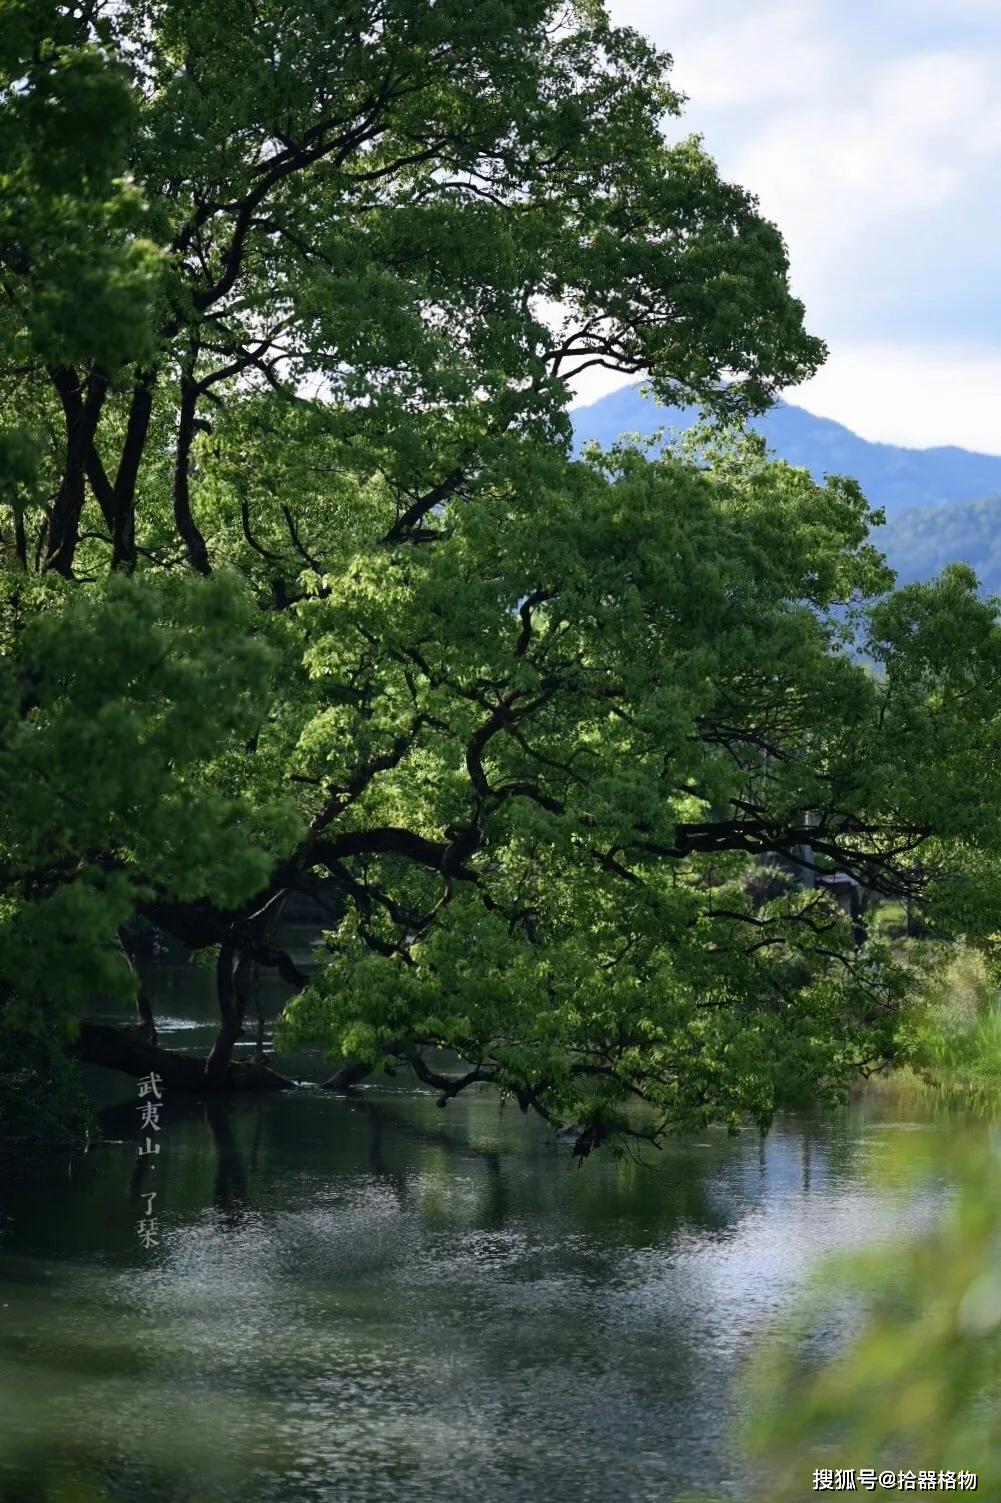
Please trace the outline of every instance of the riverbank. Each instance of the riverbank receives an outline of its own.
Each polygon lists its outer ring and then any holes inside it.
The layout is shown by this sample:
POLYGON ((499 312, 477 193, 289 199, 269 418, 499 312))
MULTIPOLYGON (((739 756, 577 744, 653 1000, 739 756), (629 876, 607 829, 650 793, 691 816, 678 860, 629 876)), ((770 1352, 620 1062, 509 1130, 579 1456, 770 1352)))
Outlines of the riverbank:
MULTIPOLYGON (((871 1079, 866 1086, 872 1092, 912 1098, 929 1095, 969 1109, 1001 1112, 1001 1011, 998 977, 982 953, 960 942, 931 958, 926 950, 921 959, 927 970, 922 996, 901 1024, 899 1062, 895 1068, 871 1079)), ((926 941, 910 941, 912 946, 925 948, 926 941)))

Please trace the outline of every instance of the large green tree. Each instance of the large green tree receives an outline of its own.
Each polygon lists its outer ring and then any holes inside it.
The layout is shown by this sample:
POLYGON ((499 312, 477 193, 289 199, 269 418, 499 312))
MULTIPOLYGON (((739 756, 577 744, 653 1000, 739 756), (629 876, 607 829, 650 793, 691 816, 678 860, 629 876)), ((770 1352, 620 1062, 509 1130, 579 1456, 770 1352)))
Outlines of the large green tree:
POLYGON ((289 895, 307 892, 330 912, 327 961, 288 1011, 284 1030, 352 1061, 334 1080, 397 1057, 448 1096, 473 1081, 491 1080, 552 1119, 584 1126, 584 1148, 619 1129, 647 1133, 751 1112, 765 1122, 778 1102, 841 1087, 858 1069, 886 1058, 904 977, 873 949, 859 956, 841 912, 818 890, 793 888, 763 904, 748 874, 763 856, 803 865, 805 848, 877 889, 921 894, 959 841, 988 852, 998 832, 986 819, 1001 638, 962 573, 862 612, 891 582, 867 539, 868 508, 848 481, 822 486, 738 443, 652 461, 631 450, 574 460, 567 411, 573 377, 590 366, 648 374, 656 394, 737 421, 813 370, 823 356, 788 288, 784 243, 747 193, 723 181, 695 138, 667 144, 662 124, 680 111, 663 53, 608 21, 598 0, 439 0, 56 5, 16 0, 5 39, 0 130, 5 659, 0 686, 0 1000, 8 1028, 59 1030, 99 990, 133 985, 124 945, 137 915, 218 956, 220 1030, 208 1061, 180 1060, 144 1037, 84 1024, 78 1046, 85 1057, 213 1086, 265 1075, 232 1066, 254 963, 306 982, 273 938, 289 895), (878 680, 845 651, 853 610, 887 672, 878 680), (444 1045, 465 1063, 443 1075, 430 1062, 444 1045))

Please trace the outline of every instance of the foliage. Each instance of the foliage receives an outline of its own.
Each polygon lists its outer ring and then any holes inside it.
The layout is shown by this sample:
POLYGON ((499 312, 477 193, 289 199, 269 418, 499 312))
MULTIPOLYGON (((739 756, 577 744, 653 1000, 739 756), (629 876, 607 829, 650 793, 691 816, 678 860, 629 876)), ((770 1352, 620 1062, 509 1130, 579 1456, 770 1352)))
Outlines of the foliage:
POLYGON ((46 1141, 81 1141, 93 1125, 93 1110, 79 1076, 66 1052, 64 1035, 54 1030, 50 1022, 46 1029, 19 1030, 8 1022, 0 1032, 0 1139, 17 1138, 46 1141))
POLYGON ((949 1158, 919 1156, 912 1166, 915 1188, 954 1185, 953 1197, 928 1230, 826 1268, 799 1332, 775 1343, 760 1359, 755 1379, 758 1450, 768 1477, 768 1503, 802 1498, 816 1467, 859 1467, 968 1471, 977 1474, 981 1494, 996 1495, 1001 1482, 998 1460, 1001 1416, 997 1401, 1001 1318, 999 1162, 995 1148, 979 1134, 952 1150, 949 1158), (849 1338, 831 1356, 828 1336, 857 1313, 849 1338), (828 1342, 805 1339, 819 1329, 826 1329, 828 1342))
POLYGON ((92 31, 79 10, 28 0, 5 0, 0 55, 3 103, 0 113, 0 257, 4 280, 4 307, 0 319, 0 342, 22 380, 33 358, 53 364, 100 360, 107 371, 153 354, 156 286, 161 257, 144 231, 148 205, 127 177, 128 141, 137 126, 136 106, 127 69, 107 53, 108 24, 98 21, 92 31))
POLYGON ((926 965, 926 981, 899 1034, 899 1058, 917 1080, 954 1103, 979 1109, 996 1107, 1001 1083, 1001 1014, 998 1009, 996 956, 962 944, 934 947, 940 953, 926 965))
POLYGON ((910 975, 878 940, 857 953, 845 918, 821 888, 754 895, 755 861, 816 859, 985 937, 996 923, 989 866, 1001 835, 993 792, 1001 631, 967 571, 892 596, 858 486, 767 462, 758 444, 705 437, 693 451, 652 460, 631 449, 571 457, 567 382, 590 365, 648 373, 655 392, 728 420, 751 415, 823 357, 788 289, 784 244, 747 194, 722 180, 696 139, 665 145, 659 123, 680 108, 664 56, 591 3, 381 0, 126 4, 99 13, 24 2, 4 66, 10 116, 3 157, 16 208, 2 238, 6 529, 3 535, 0 995, 8 1025, 65 1028, 91 996, 130 985, 117 941, 136 912, 195 948, 219 950, 222 1065, 240 1028, 240 986, 250 960, 306 981, 271 935, 288 895, 306 892, 330 911, 329 963, 288 1011, 285 1033, 370 1062, 399 1057, 444 1094, 489 1079, 553 1120, 584 1124, 581 1152, 613 1134, 770 1116, 778 1104, 842 1092, 855 1073, 887 1059, 910 975), (87 244, 103 292, 69 274, 52 228, 87 244), (886 669, 877 680, 845 650, 857 631, 886 669), (442 1076, 432 1062, 442 1046, 463 1056, 465 1073, 442 1076), (984 871, 960 890, 952 878, 960 850, 984 871), (75 89, 86 93, 72 140, 64 118, 75 89), (33 110, 59 138, 36 152, 33 110))
POLYGON ((288 817, 220 788, 210 773, 213 757, 237 735, 247 735, 260 719, 271 664, 265 648, 248 630, 248 614, 232 581, 222 575, 194 590, 187 581, 111 579, 99 598, 83 599, 44 579, 19 607, 24 619, 0 668, 0 703, 5 711, 0 749, 0 810, 6 854, 0 935, 0 973, 10 988, 7 1019, 24 1030, 42 1026, 52 1010, 71 1017, 78 997, 132 989, 131 974, 123 960, 117 936, 140 898, 155 892, 185 900, 210 891, 226 904, 257 890, 270 868, 270 851, 289 836, 288 817))

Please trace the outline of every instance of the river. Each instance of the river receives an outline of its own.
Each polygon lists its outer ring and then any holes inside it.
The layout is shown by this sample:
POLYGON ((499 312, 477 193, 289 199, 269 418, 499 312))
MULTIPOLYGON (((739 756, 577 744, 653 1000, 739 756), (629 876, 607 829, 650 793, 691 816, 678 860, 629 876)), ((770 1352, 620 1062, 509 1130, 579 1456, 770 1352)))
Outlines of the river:
MULTIPOLYGON (((579 1167, 546 1128, 480 1090, 438 1109, 434 1097, 398 1077, 338 1099, 313 1088, 212 1107, 164 1095, 155 1168, 140 1168, 136 1083, 95 1071, 102 1139, 84 1156, 51 1158, 4 1192, 7 1225, 0 1248, 0 1497, 15 1503, 67 1498, 132 1503, 408 1503, 414 1500, 664 1503, 696 1493, 745 1499, 751 1476, 735 1437, 743 1403, 740 1374, 759 1337, 791 1319, 805 1280, 829 1251, 888 1238, 926 1216, 937 1192, 916 1199, 893 1167, 903 1134, 947 1134, 949 1122, 875 1095, 828 1113, 780 1118, 769 1137, 709 1130, 638 1163, 597 1153, 579 1167), (155 1188, 160 1245, 142 1248, 135 1229, 155 1188)), ((164 1040, 197 1043, 207 1035, 207 979, 181 972, 160 982, 164 1040)))

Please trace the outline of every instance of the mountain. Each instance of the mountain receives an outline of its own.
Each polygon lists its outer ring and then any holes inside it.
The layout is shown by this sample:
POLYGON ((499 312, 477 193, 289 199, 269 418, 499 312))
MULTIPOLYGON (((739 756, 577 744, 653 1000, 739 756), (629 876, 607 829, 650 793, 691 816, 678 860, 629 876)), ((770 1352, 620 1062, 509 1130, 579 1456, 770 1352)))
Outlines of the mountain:
MULTIPOLYGON (((939 508, 1001 495, 1001 457, 975 453, 955 446, 917 449, 867 441, 837 422, 814 415, 790 403, 781 402, 752 423, 778 456, 797 466, 807 468, 819 481, 827 472, 855 477, 871 505, 884 508, 889 519, 909 508, 939 508)), ((575 409, 571 415, 578 444, 594 439, 606 448, 625 432, 649 436, 662 427, 689 428, 698 418, 694 409, 665 408, 642 396, 637 385, 614 393, 589 406, 575 409)))
POLYGON ((874 532, 873 539, 897 573, 900 584, 933 578, 948 562, 965 562, 973 567, 979 578, 983 594, 1001 594, 1001 497, 994 498, 951 506, 944 511, 939 507, 925 507, 909 509, 889 518, 886 526, 874 532))

